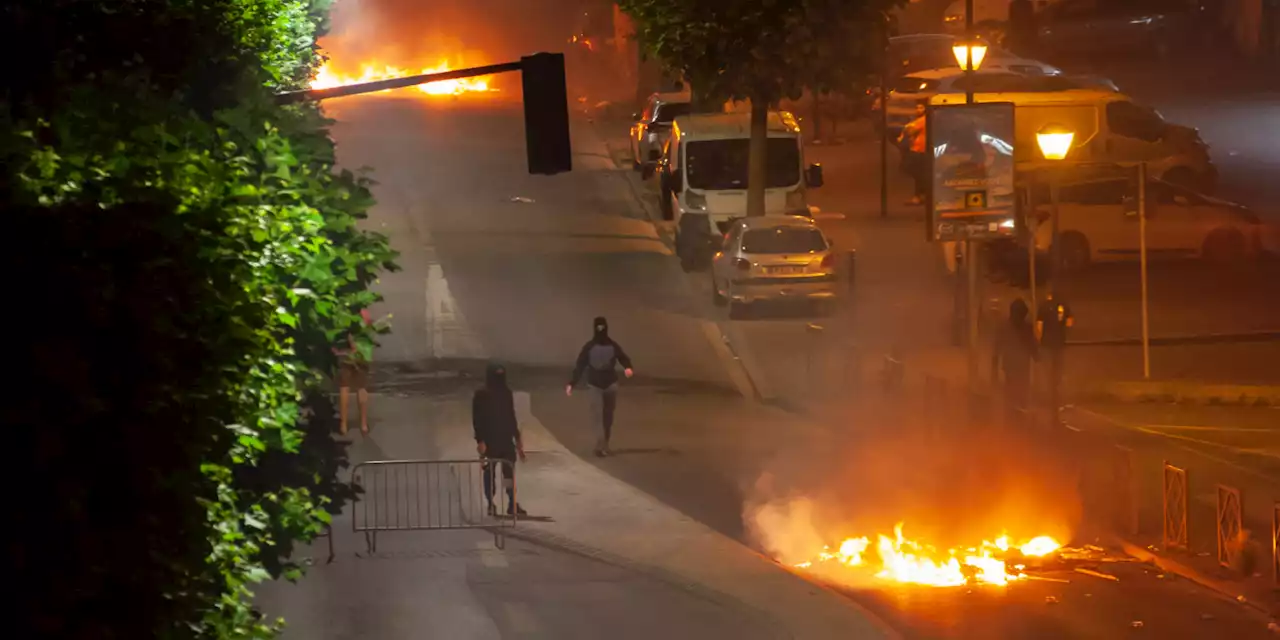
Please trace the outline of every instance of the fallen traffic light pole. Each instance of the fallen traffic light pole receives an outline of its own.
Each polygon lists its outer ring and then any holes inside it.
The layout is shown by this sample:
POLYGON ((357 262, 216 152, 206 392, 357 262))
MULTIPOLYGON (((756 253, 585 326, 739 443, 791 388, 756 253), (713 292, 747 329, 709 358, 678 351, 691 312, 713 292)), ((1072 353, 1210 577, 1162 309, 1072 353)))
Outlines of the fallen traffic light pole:
POLYGON ((320 89, 300 90, 281 93, 275 96, 277 104, 289 104, 312 100, 321 100, 377 92, 447 80, 491 75, 514 71, 521 71, 529 174, 549 175, 570 171, 572 167, 572 157, 569 133, 567 93, 563 53, 538 53, 522 57, 520 61, 503 63, 437 73, 425 74, 320 89))

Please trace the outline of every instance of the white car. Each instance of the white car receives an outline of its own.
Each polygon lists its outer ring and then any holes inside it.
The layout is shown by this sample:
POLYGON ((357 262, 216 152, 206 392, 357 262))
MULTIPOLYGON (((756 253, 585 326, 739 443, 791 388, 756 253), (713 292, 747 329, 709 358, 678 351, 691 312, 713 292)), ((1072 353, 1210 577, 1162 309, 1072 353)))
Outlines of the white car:
MULTIPOLYGON (((1201 194, 1183 187, 1154 179, 1149 181, 1146 191, 1147 249, 1149 260, 1199 258, 1224 263, 1239 263, 1277 249, 1277 226, 1264 224, 1258 216, 1243 206, 1201 194)), ((1136 187, 1129 178, 1121 176, 1075 182, 1063 185, 1059 191, 1059 228, 1063 268, 1070 270, 1082 269, 1091 263, 1137 260, 1140 252, 1139 217, 1137 212, 1136 187)), ((1034 198, 1037 223, 1035 238, 1038 253, 1048 254, 1052 244, 1051 205, 1045 188, 1037 188, 1034 198)))
POLYGON ((1113 85, 1099 85, 1096 80, 1060 75, 1029 75, 989 68, 984 66, 969 77, 957 67, 934 69, 917 72, 897 79, 890 87, 887 118, 889 131, 895 134, 916 117, 916 105, 922 101, 927 102, 936 95, 973 93, 978 94, 1021 93, 1050 93, 1086 89, 1112 91, 1113 85))
POLYGON ((630 144, 634 170, 640 170, 645 163, 653 163, 659 159, 665 144, 670 135, 672 124, 677 116, 690 114, 691 94, 687 92, 678 93, 655 93, 650 96, 643 112, 633 115, 633 123, 630 129, 630 144))
MULTIPOLYGON (((930 69, 954 67, 958 72, 959 68, 953 49, 958 37, 948 34, 914 34, 892 37, 889 42, 890 65, 897 67, 890 72, 894 74, 910 73, 930 69)), ((995 45, 990 45, 978 69, 1005 71, 1027 75, 1059 75, 1063 73, 1059 68, 1040 61, 1022 57, 995 45)))
POLYGON ((728 305, 735 316, 744 306, 759 302, 793 300, 829 304, 836 299, 838 292, 835 256, 830 241, 812 219, 796 216, 764 216, 736 219, 728 226, 721 248, 714 256, 711 271, 714 303, 719 306, 728 305))

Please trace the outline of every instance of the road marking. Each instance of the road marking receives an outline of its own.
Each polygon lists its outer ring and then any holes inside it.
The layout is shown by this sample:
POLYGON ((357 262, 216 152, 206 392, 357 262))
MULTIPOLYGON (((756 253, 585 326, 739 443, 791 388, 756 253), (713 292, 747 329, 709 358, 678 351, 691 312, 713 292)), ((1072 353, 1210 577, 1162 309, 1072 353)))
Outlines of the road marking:
POLYGON ((1160 432, 1124 422, 1116 418, 1082 407, 1076 407, 1076 410, 1089 414, 1122 428, 1174 441, 1170 444, 1176 447, 1232 468, 1241 472, 1272 483, 1280 482, 1280 478, 1273 477, 1269 474, 1239 464, 1207 452, 1201 449, 1190 447, 1175 441, 1183 441, 1213 446, 1218 448, 1230 450, 1239 450, 1234 447, 1174 434, 1160 432))
POLYGON ((1146 424, 1135 424, 1134 427, 1161 430, 1195 431, 1218 432, 1237 432, 1246 433, 1250 432, 1261 433, 1276 433, 1280 434, 1280 430, 1263 427, 1226 427, 1204 426, 1178 425, 1146 424))
POLYGON ((509 565, 504 553, 494 548, 493 543, 489 541, 476 542, 477 549, 479 549, 481 562, 486 568, 507 568, 509 565))
POLYGON ((541 627, 528 604, 520 602, 505 602, 503 606, 503 612, 511 630, 517 634, 526 635, 535 635, 540 632, 541 627))

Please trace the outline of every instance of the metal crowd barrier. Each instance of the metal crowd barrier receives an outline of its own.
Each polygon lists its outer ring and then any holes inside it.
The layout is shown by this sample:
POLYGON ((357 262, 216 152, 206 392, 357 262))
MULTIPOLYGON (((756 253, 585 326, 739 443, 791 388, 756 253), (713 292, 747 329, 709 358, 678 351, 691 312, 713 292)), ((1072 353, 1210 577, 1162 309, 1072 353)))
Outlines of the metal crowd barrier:
POLYGON ((500 460, 393 460, 361 462, 353 468, 352 482, 364 490, 352 506, 353 532, 365 534, 367 552, 376 552, 378 533, 397 531, 484 529, 493 532, 496 548, 505 548, 505 529, 516 526, 516 514, 506 515, 509 489, 513 497, 516 491, 514 479, 504 477, 499 470, 500 460), (490 479, 493 490, 492 502, 497 514, 491 516, 485 490, 486 475, 490 479))

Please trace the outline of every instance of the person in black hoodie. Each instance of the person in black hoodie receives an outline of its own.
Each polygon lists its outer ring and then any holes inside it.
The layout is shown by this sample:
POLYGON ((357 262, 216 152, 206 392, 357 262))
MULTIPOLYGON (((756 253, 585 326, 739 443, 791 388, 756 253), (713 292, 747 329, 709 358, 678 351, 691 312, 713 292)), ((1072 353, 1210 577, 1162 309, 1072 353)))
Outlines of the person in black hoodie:
POLYGON ((528 515, 515 501, 514 483, 516 459, 525 460, 522 437, 515 414, 513 394, 507 383, 505 368, 495 362, 487 365, 485 386, 475 391, 472 404, 473 429, 479 455, 491 461, 484 465, 484 491, 490 515, 497 515, 497 510, 493 501, 495 480, 497 468, 501 468, 503 479, 512 481, 512 487, 507 489, 508 498, 507 515, 528 515))
POLYGON ((598 420, 599 428, 595 453, 599 457, 610 455, 609 444, 616 406, 618 377, 616 369, 621 364, 628 379, 633 375, 632 363, 625 351, 609 336, 607 319, 603 317, 596 317, 593 323, 594 337, 581 348, 565 394, 571 396, 574 387, 585 374, 588 387, 591 394, 591 412, 593 424, 598 420))

